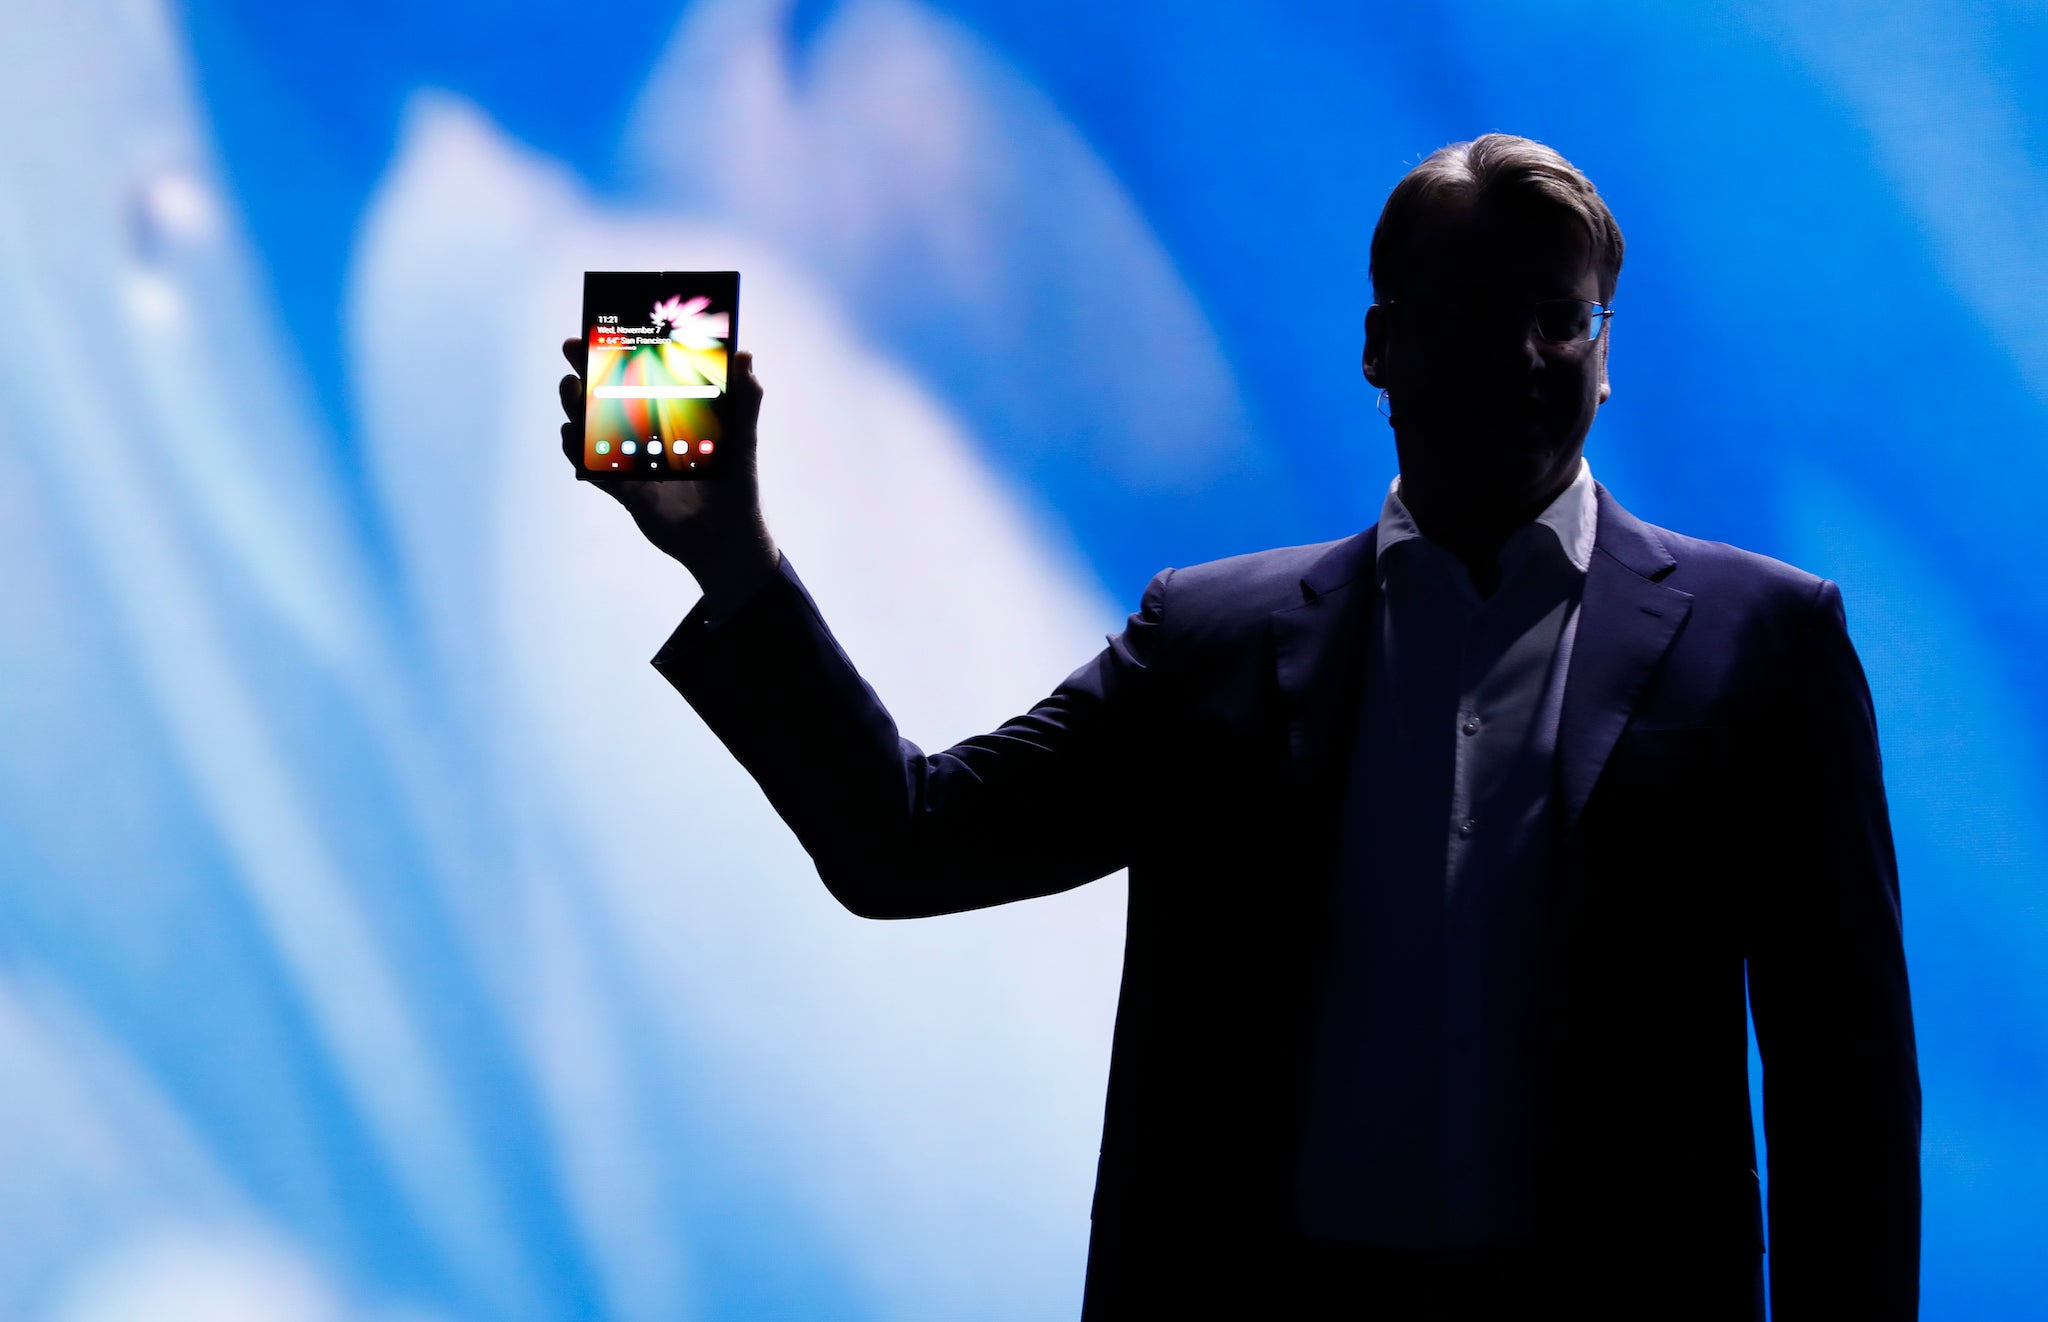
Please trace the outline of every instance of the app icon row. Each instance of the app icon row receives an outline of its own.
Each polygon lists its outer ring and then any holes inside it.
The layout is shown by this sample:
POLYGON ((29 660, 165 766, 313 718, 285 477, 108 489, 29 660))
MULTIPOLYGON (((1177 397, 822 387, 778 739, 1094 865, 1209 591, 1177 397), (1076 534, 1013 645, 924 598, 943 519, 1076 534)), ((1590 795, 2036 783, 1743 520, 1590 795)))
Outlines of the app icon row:
MULTIPOLYGON (((637 454, 640 444, 633 440, 625 440, 618 445, 621 453, 629 455, 637 454)), ((657 438, 645 442, 648 454, 660 454, 663 450, 663 442, 657 438)), ((609 440, 598 440, 594 446, 596 453, 601 455, 610 454, 612 447, 609 440)), ((714 447, 712 440, 706 439, 697 442, 697 451, 702 454, 710 454, 714 447)), ((676 441, 671 444, 676 453, 686 452, 689 447, 687 441, 676 441)))

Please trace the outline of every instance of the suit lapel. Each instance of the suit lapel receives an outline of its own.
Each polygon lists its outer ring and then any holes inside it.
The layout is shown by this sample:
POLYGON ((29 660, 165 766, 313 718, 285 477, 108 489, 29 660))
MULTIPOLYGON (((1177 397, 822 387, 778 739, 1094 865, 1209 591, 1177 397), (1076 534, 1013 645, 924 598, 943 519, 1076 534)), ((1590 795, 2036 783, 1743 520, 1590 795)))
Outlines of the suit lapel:
POLYGON ((1287 1088, 1276 1098, 1277 1150, 1294 1155, 1306 1099, 1316 1000, 1327 973, 1336 927, 1333 916, 1336 851, 1341 837, 1342 796, 1378 584, 1373 571, 1377 524, 1335 544, 1299 578, 1299 599, 1270 613, 1269 623, 1284 745, 1276 749, 1274 827, 1265 861, 1281 881, 1263 915, 1270 924, 1272 962, 1254 982, 1276 1001, 1272 1022, 1291 1029, 1285 1039, 1275 1039, 1285 1061, 1278 1071, 1287 1088))
POLYGON ((1572 832, 1620 734, 1633 714, 1638 700, 1690 614, 1692 596, 1659 583, 1676 564, 1656 534, 1617 504, 1604 487, 1596 483, 1598 510, 1594 550, 1588 570, 1566 683, 1558 733, 1557 760, 1565 832, 1572 832))
MULTIPOLYGON (((1286 727, 1285 756, 1293 799, 1299 803, 1305 795, 1336 795, 1338 765, 1349 741, 1362 673, 1372 602, 1378 591, 1373 566, 1377 524, 1337 543, 1300 578, 1301 601, 1273 611, 1270 617, 1276 680, 1286 727)), ((1306 820, 1326 820, 1320 813, 1306 820)))

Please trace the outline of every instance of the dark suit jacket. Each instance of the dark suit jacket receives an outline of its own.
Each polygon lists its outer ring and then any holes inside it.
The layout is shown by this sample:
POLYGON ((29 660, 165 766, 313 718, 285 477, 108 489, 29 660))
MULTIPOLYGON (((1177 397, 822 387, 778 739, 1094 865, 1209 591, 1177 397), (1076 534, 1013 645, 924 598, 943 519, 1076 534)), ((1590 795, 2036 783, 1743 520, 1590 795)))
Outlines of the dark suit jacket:
MULTIPOLYGON (((1757 555, 1648 526, 1624 511, 1604 488, 1559 732, 1557 857, 1546 921, 1547 1082, 1542 1089, 1541 1222, 1575 1315, 1762 1318, 1758 1266, 1764 1238, 1749 1104, 1745 1010, 1753 1010, 1765 1072, 1773 1311, 1778 1320, 1915 1317, 1918 1279, 1920 1098, 1895 868, 1870 698, 1834 584, 1757 555)), ((1331 899, 1336 813, 1373 595, 1375 527, 1339 541, 1249 554, 1157 574, 1125 629, 1029 712, 936 754, 908 741, 835 641, 786 558, 772 582, 716 628, 694 609, 654 661, 758 782, 846 908, 873 919, 941 914, 1058 892, 1129 867, 1127 937, 1094 1205, 1084 1317, 1260 1316, 1288 1265, 1290 1188, 1331 899)))

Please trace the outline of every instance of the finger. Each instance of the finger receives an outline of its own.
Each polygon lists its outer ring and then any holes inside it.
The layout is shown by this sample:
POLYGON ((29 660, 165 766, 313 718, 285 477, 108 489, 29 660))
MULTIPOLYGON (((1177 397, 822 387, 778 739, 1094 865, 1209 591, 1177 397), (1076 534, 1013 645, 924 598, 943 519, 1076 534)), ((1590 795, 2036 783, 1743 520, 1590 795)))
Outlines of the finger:
POLYGON ((558 383, 558 393, 563 411, 571 422, 580 421, 583 403, 583 384, 580 377, 573 375, 564 375, 558 383))
POLYGON ((626 481, 613 474, 601 474, 584 469, 582 463, 582 438, 579 430, 574 424, 564 423, 561 428, 563 454, 577 470, 579 476, 585 481, 612 496, 630 509, 634 507, 634 500, 627 495, 642 484, 626 481))
POLYGON ((579 376, 587 373, 587 348, 584 338, 578 337, 565 340, 562 344, 562 351, 569 364, 579 376))
POLYGON ((583 461, 584 454, 583 437, 580 427, 572 423, 564 423, 561 427, 561 448, 565 458, 569 461, 577 479, 602 487, 603 483, 598 475, 585 468, 583 461))

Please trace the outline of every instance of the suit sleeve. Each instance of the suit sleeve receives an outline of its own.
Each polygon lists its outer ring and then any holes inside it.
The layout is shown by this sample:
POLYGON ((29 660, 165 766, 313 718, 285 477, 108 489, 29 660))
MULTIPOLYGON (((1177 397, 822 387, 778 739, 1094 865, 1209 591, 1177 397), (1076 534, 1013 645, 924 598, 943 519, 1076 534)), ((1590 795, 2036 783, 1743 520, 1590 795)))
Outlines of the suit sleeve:
POLYGON ((900 734, 888 710, 843 651, 785 555, 771 580, 714 627, 697 604, 652 661, 750 774, 811 857, 827 889, 852 913, 871 918, 919 917, 978 908, 1067 890, 1125 867, 1137 831, 1159 638, 1170 568, 1153 578, 1125 629, 1031 709, 991 731, 930 755, 900 734))
POLYGON ((1825 580, 1817 588, 1782 673, 1784 681, 1767 721, 1769 754, 1757 772, 1767 798, 1747 979, 1762 1065, 1769 1198, 1771 1314, 1782 1322, 1851 1317, 1879 1322, 1904 1322, 1917 1316, 1921 1202, 1919 1155, 1921 1096, 1903 943, 1899 887, 1870 691, 1846 628, 1840 590, 1825 580))

